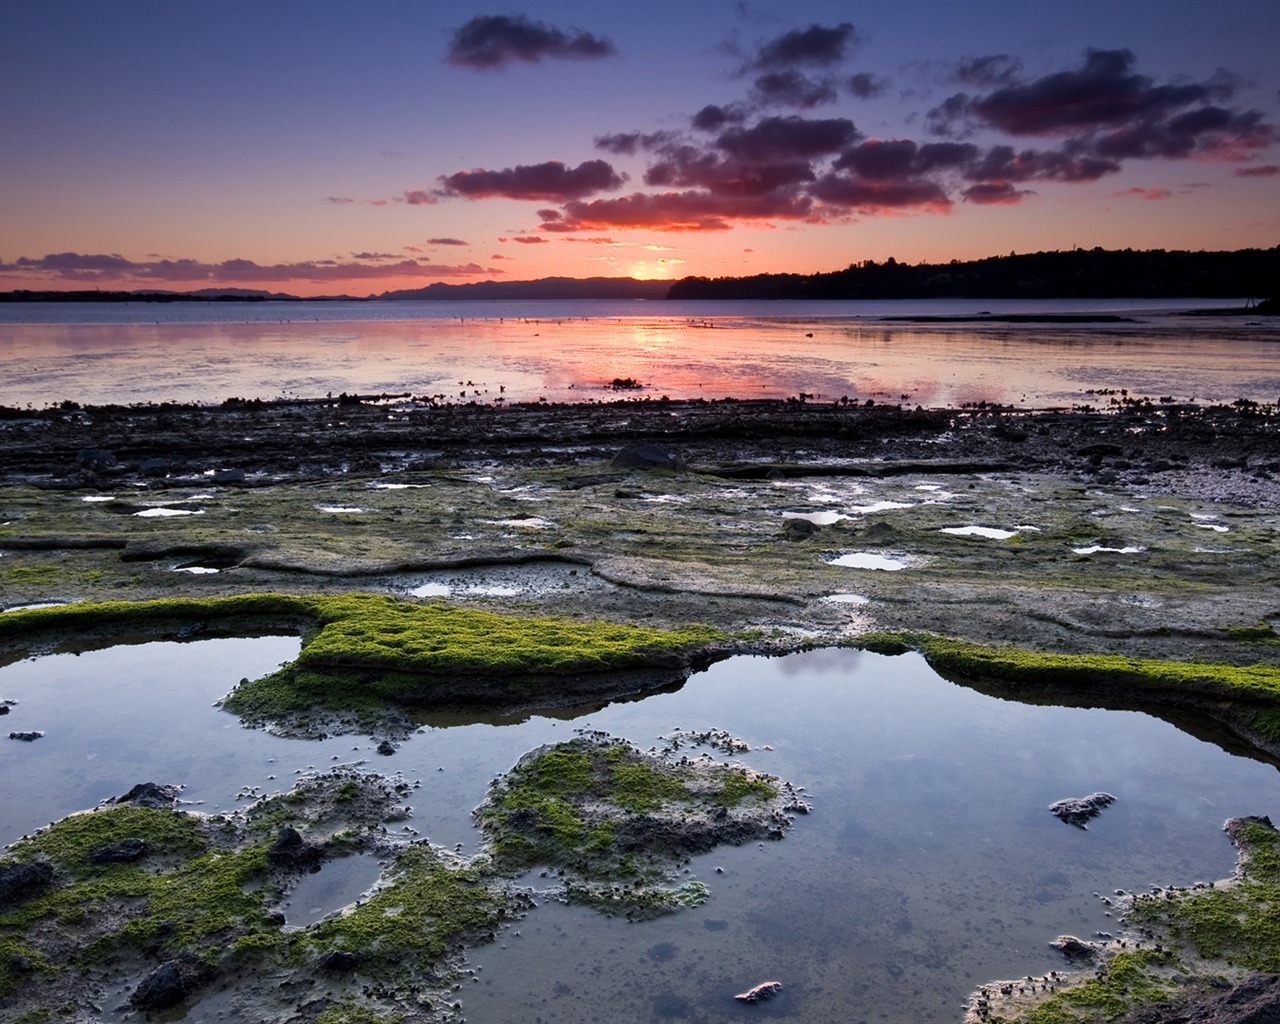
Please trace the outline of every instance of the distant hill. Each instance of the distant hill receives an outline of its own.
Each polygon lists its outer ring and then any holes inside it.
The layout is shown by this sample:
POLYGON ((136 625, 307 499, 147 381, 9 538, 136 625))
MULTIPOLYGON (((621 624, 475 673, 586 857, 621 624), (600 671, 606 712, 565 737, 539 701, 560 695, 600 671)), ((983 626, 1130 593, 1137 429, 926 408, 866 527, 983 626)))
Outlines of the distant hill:
POLYGON ((890 258, 882 263, 868 260, 834 272, 810 274, 764 274, 745 277, 688 277, 674 283, 667 294, 670 299, 906 299, 937 298, 1280 298, 1280 246, 1269 250, 1251 249, 1217 252, 1106 250, 1100 248, 992 257, 974 261, 908 265, 890 258))
POLYGON ((422 288, 386 292, 377 297, 381 300, 494 300, 661 299, 666 298, 671 281, 596 277, 584 279, 550 277, 528 281, 489 281, 466 284, 437 283, 422 288))

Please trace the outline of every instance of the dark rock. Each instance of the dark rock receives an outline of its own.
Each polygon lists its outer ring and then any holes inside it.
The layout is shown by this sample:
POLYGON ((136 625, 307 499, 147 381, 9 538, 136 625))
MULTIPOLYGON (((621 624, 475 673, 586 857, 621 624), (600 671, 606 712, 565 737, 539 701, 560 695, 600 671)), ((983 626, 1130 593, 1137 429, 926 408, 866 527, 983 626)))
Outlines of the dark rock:
POLYGON ((359 962, 357 955, 351 952, 342 950, 333 950, 323 955, 319 962, 320 969, 327 971, 347 973, 355 970, 359 962))
POLYGON ((1280 974, 1249 976, 1225 991, 1199 991, 1193 997, 1180 999, 1140 1010, 1122 1019, 1122 1024, 1280 1024, 1280 974))
POLYGON ((161 458, 149 458, 141 460, 138 464, 138 471, 140 475, 148 477, 163 477, 169 474, 169 465, 168 460, 161 458))
POLYGON ((783 521, 783 536, 789 540, 799 540, 811 537, 819 531, 820 527, 809 520, 800 518, 789 518, 783 521))
POLYGON ((8 736, 12 740, 17 740, 27 742, 32 742, 45 734, 41 731, 11 731, 8 736))
POLYGON ((655 469, 678 470, 685 468, 682 461, 664 449, 654 444, 643 443, 625 447, 617 453, 611 462, 612 468, 635 469, 655 469))
POLYGON ((6 704, 0 703, 0 716, 10 714, 10 707, 6 704))
POLYGON ((34 963, 28 958, 20 954, 14 954, 8 961, 9 970, 16 975, 25 975, 33 973, 35 969, 34 963))
POLYGON ((388 739, 383 739, 378 745, 376 749, 378 754, 385 756, 390 756, 395 753, 396 748, 388 739))
POLYGON ((1087 829, 1087 822, 1098 815, 1106 807, 1115 801, 1115 797, 1105 792, 1098 792, 1082 798, 1067 798, 1051 804, 1049 808, 1052 813, 1065 823, 1073 825, 1082 829, 1087 829))
POLYGON ((92 848, 87 855, 87 859, 91 864, 100 865, 115 863, 132 863, 140 859, 150 852, 150 846, 140 838, 131 837, 120 840, 118 843, 92 848))
POLYGON ((0 868, 0 905, 7 903, 14 903, 31 898, 49 886, 53 879, 53 870, 50 864, 42 862, 36 863, 22 863, 0 868))
POLYGON ((204 978, 205 972, 196 960, 189 958, 181 958, 164 962, 148 974, 130 997, 130 1003, 135 1007, 145 1011, 162 1010, 176 1005, 186 999, 204 978))
POLYGON ((87 448, 79 451, 77 461, 83 466, 94 471, 102 471, 116 467, 118 463, 114 453, 104 449, 93 449, 87 448))
POLYGON ((279 866, 308 869, 318 867, 323 858, 323 850, 319 847, 305 842, 298 831, 290 827, 282 829, 276 841, 268 851, 268 859, 270 863, 279 866))
POLYGON ((1099 951, 1096 946, 1071 935, 1063 935, 1049 944, 1057 949, 1070 961, 1077 962, 1092 960, 1096 958, 1099 951))
POLYGON ((129 792, 115 799, 115 803, 128 803, 138 806, 153 809, 172 809, 177 803, 181 787, 176 785, 167 785, 148 782, 135 785, 129 792))
POLYGON ((899 538, 898 531, 890 524, 882 521, 871 524, 860 536, 863 541, 869 544, 888 544, 896 542, 899 538))
POLYGON ((243 469, 235 468, 230 469, 220 469, 213 472, 212 479, 213 483, 240 483, 244 481, 246 475, 243 469))

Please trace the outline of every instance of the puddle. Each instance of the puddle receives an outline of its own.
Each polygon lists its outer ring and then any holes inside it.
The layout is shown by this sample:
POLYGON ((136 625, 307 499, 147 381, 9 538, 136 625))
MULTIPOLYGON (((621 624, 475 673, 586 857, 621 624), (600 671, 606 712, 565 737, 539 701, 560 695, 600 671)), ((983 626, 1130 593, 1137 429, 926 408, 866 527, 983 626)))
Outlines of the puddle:
POLYGON ((14 611, 39 609, 64 606, 73 602, 58 600, 51 600, 49 601, 24 603, 20 604, 10 605, 0 609, 0 613, 14 611))
POLYGON ((428 488, 430 484, 419 484, 377 481, 371 481, 368 485, 369 489, 384 490, 395 490, 418 489, 428 488))
POLYGON ((881 500, 870 504, 851 507, 850 511, 857 515, 865 515, 879 512, 915 507, 910 503, 906 503, 887 500, 881 500))
POLYGON ((358 514, 367 512, 368 510, 362 507, 352 506, 324 505, 316 506, 317 511, 325 513, 336 514, 358 514))
POLYGON ((96 495, 92 495, 90 496, 84 496, 79 500, 89 503, 99 503, 110 502, 116 500, 114 496, 96 495))
POLYGON ((554 523, 542 517, 530 516, 532 517, 514 518, 490 521, 495 525, 509 527, 533 529, 550 529, 555 527, 554 523))
POLYGON ((851 517, 847 514, 831 511, 819 511, 810 513, 782 512, 783 519, 794 519, 807 521, 818 526, 828 526, 851 517))
POLYGON ((1106 553, 1133 554, 1140 553, 1146 549, 1138 545, 1130 545, 1122 547, 1112 547, 1095 544, 1087 546, 1074 548, 1072 549, 1073 553, 1083 555, 1089 555, 1097 553, 1106 553))
POLYGON ((355 854, 325 862, 318 871, 303 875, 289 893, 281 907, 288 927, 303 927, 313 924, 352 903, 377 882, 381 869, 378 858, 367 854, 355 854))
POLYGON ((514 565, 490 565, 402 577, 392 582, 391 591, 406 593, 419 598, 448 597, 491 597, 540 596, 568 591, 578 594, 586 592, 603 592, 614 589, 614 585, 592 574, 589 567, 550 560, 514 565))
POLYGON ((939 532, 957 536, 973 536, 997 540, 1006 540, 1016 535, 1027 527, 1020 527, 1012 530, 974 525, 942 528, 939 532))
POLYGON ((863 595, 851 593, 837 593, 835 594, 826 595, 820 599, 832 603, 861 605, 869 603, 869 598, 863 595))
POLYGON ((214 567, 203 565, 185 565, 183 566, 174 566, 173 571, 178 572, 182 572, 195 575, 212 574, 216 574, 222 570, 214 567))
POLYGON ((132 513, 134 516, 144 518, 154 518, 175 517, 204 514, 205 510, 201 509, 188 509, 172 507, 152 507, 132 513))
POLYGON ((909 563, 903 560, 868 552, 851 552, 827 560, 828 564, 844 567, 874 570, 897 571, 909 568, 909 563))

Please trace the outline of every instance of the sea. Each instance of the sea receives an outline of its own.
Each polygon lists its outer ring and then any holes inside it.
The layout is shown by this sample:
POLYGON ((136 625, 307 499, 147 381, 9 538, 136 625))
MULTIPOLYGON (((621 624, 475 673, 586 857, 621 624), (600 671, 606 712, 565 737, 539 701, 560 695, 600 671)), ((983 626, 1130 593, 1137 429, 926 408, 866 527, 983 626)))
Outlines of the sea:
POLYGON ((1032 408, 1106 407, 1127 397, 1197 403, 1280 402, 1280 321, 1266 316, 1191 316, 1189 311, 1244 307, 1247 301, 1191 298, 1178 300, 610 301, 35 303, 0 304, 0 407, 37 408, 60 404, 219 403, 232 398, 272 400, 347 394, 405 396, 435 403, 605 402, 644 399, 799 398, 816 401, 858 400, 927 407, 960 407, 981 402, 1032 408), (1000 322, 1001 317, 1057 318, 1035 322, 1000 322))

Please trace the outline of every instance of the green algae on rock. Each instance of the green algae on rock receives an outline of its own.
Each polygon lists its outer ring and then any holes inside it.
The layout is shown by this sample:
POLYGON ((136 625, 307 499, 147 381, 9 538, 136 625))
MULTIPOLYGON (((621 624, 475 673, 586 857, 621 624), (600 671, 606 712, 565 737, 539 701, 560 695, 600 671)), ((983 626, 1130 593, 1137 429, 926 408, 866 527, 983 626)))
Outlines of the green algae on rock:
POLYGON ((541 864, 566 871, 566 898, 639 919, 702 902, 709 894, 701 883, 674 888, 664 885, 676 863, 693 854, 706 852, 722 844, 782 838, 796 814, 809 810, 790 784, 739 765, 718 762, 706 755, 694 759, 644 752, 625 742, 595 732, 529 752, 504 776, 496 780, 475 815, 491 843, 496 867, 513 872, 541 864))

